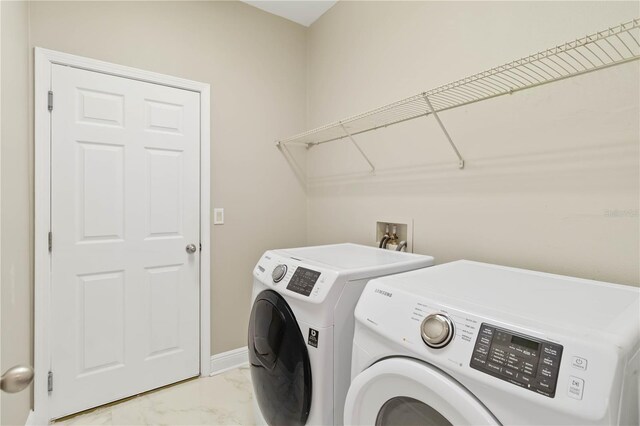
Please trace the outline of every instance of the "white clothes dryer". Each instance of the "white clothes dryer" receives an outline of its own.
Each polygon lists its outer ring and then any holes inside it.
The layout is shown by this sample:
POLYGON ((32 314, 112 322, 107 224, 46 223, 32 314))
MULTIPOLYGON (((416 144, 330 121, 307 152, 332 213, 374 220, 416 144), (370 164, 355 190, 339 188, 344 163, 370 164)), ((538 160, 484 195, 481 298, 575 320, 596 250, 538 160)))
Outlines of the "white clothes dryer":
POLYGON ((258 262, 254 270, 253 305, 249 322, 248 339, 249 360, 256 404, 256 418, 259 423, 266 423, 273 426, 314 424, 319 425, 342 424, 344 402, 350 381, 351 359, 355 306, 365 285, 370 279, 430 266, 434 263, 432 257, 385 250, 353 244, 334 245, 267 251, 258 262))
POLYGON ((632 287, 466 261, 460 261, 374 280, 367 285, 355 310, 356 322, 353 347, 352 382, 346 400, 344 422, 349 425, 600 425, 639 424, 638 383, 640 363, 640 289, 632 287))

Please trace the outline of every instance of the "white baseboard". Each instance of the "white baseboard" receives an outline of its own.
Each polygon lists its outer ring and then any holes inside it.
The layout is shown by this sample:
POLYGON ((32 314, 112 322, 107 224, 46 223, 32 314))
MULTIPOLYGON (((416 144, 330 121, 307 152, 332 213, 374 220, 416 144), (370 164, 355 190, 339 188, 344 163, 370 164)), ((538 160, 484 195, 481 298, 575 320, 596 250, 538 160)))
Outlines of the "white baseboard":
POLYGON ((25 423, 25 426, 44 426, 48 424, 49 422, 45 419, 39 419, 37 414, 32 410, 31 409, 25 423))
POLYGON ((247 347, 243 347, 221 353, 211 356, 211 371, 210 375, 213 376, 227 371, 236 368, 247 365, 248 363, 248 352, 247 347))

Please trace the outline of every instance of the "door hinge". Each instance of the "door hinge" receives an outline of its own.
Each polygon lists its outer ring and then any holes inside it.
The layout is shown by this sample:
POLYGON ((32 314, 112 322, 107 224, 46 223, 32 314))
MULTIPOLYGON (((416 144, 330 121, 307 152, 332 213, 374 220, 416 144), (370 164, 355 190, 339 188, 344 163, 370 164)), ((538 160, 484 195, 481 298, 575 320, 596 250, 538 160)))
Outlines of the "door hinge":
POLYGON ((202 251, 202 243, 199 243, 199 251, 202 251))
POLYGON ((53 110, 53 91, 48 91, 48 110, 51 111, 53 110))
POLYGON ((52 392, 53 388, 53 375, 52 371, 49 371, 48 373, 47 386, 48 392, 52 392))
POLYGON ((49 231, 48 236, 48 251, 51 252, 52 252, 52 233, 53 232, 49 231))

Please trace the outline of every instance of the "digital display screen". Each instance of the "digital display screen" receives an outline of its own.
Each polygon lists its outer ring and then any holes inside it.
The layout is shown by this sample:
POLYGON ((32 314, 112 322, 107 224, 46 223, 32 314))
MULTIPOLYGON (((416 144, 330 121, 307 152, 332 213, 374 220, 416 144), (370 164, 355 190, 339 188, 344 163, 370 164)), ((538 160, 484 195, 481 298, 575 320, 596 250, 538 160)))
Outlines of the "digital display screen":
POLYGON ((294 292, 301 294, 305 296, 309 296, 317 281, 321 273, 316 271, 301 267, 298 267, 295 272, 286 288, 294 292))
POLYGON ((518 336, 513 335, 511 339, 511 343, 526 347, 536 351, 539 349, 539 343, 534 341, 529 340, 518 336))

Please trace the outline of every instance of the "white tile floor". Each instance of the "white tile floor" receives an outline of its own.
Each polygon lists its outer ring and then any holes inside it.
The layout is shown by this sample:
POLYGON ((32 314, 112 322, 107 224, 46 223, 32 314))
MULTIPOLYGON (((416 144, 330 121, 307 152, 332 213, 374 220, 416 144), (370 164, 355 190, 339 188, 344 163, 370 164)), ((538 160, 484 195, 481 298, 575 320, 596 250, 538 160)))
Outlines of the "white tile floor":
POLYGON ((60 422, 56 422, 54 426, 63 425, 118 425, 122 426, 139 425, 249 425, 255 424, 252 409, 252 387, 248 367, 242 367, 216 376, 196 379, 135 397, 116 404, 98 408, 89 412, 72 417, 60 422))

